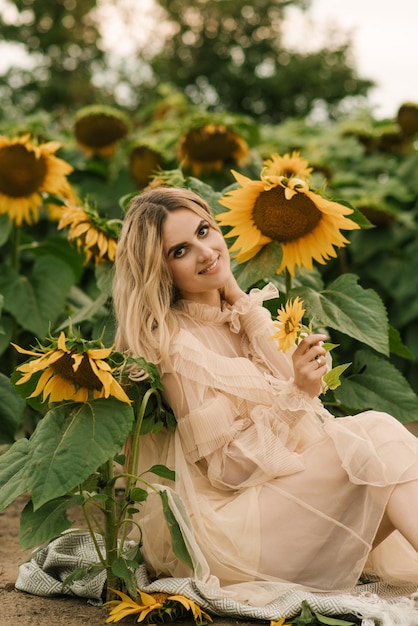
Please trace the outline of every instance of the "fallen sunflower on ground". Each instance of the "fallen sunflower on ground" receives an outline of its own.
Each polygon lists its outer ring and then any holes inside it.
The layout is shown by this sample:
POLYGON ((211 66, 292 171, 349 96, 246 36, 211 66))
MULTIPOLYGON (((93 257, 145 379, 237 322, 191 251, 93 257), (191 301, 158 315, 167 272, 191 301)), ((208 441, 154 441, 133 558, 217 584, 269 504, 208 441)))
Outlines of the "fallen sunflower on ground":
POLYGON ((194 176, 199 177, 202 172, 221 171, 226 163, 235 163, 239 166, 247 164, 250 159, 250 152, 247 142, 235 132, 224 125, 214 123, 191 129, 180 138, 177 149, 177 158, 184 168, 190 168, 194 176))
POLYGON ((54 155, 61 145, 57 142, 49 142, 37 145, 30 140, 30 135, 26 135, 12 139, 0 135, 0 214, 7 214, 12 222, 19 226, 24 222, 31 224, 39 220, 39 210, 43 203, 43 194, 67 197, 70 188, 66 177, 73 171, 72 166, 54 155))
POLYGON ((337 257, 334 247, 343 247, 350 242, 341 234, 340 229, 360 229, 359 225, 347 216, 354 213, 353 209, 326 199, 310 190, 308 185, 304 180, 294 177, 289 178, 277 175, 269 175, 268 170, 262 170, 259 180, 253 180, 234 171, 232 172, 240 187, 228 192, 220 198, 219 203, 230 210, 215 216, 221 226, 233 226, 226 237, 237 237, 230 249, 240 264, 254 257, 264 246, 276 239, 281 245, 283 255, 280 266, 275 270, 279 274, 286 268, 293 277, 297 266, 312 270, 314 259, 323 265, 332 257, 337 257))
POLYGON ((107 260, 112 262, 115 260, 117 241, 119 234, 121 224, 120 220, 108 220, 99 216, 97 212, 93 208, 86 206, 83 208, 74 206, 67 204, 64 208, 58 226, 58 230, 70 226, 67 237, 69 241, 75 241, 78 249, 84 251, 86 255, 86 259, 85 263, 87 263, 93 258, 95 262, 96 266, 107 260))
POLYGON ((115 365, 112 358, 114 354, 113 349, 103 347, 100 341, 87 341, 71 334, 67 337, 62 331, 58 338, 50 337, 46 346, 40 344, 33 350, 27 350, 15 344, 11 343, 18 352, 34 357, 16 368, 16 374, 21 377, 14 381, 16 385, 30 384, 35 389, 25 397, 32 398, 42 395, 42 402, 52 403, 67 400, 84 403, 91 399, 114 397, 122 402, 131 403, 131 401, 114 376, 120 367, 115 365))
POLYGON ((139 599, 134 600, 127 595, 117 590, 112 590, 116 595, 120 596, 121 600, 112 600, 105 603, 105 606, 112 607, 105 623, 117 622, 121 620, 125 617, 138 614, 137 622, 141 622, 147 618, 161 622, 168 621, 175 621, 191 611, 195 622, 200 626, 212 621, 211 616, 201 609, 198 604, 182 595, 170 595, 166 593, 158 593, 148 594, 138 589, 139 599))

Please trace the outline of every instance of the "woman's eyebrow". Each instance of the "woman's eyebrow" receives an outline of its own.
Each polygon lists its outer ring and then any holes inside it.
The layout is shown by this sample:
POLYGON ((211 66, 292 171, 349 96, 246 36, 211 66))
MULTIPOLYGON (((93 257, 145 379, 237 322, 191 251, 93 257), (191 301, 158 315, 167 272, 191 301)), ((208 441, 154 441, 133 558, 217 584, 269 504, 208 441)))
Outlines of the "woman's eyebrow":
MULTIPOLYGON (((168 249, 167 254, 167 258, 173 252, 177 249, 183 247, 188 244, 186 243, 188 242, 180 242, 173 245, 168 249)), ((206 223, 206 220, 202 219, 199 223, 196 229, 194 234, 196 235, 204 224, 206 223)))

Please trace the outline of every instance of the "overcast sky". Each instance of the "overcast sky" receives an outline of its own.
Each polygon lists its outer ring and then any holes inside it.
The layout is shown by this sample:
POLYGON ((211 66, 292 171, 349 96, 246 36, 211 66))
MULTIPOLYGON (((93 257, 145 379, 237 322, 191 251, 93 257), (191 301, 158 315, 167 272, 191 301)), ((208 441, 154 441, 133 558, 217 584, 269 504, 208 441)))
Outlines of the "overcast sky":
POLYGON ((322 27, 332 23, 352 34, 356 68, 361 76, 373 79, 378 84, 377 88, 370 92, 370 101, 378 117, 394 117, 400 105, 406 101, 418 102, 418 0, 313 0, 309 14, 314 22, 322 27))
MULTIPOLYGON (((289 42, 313 48, 327 41, 329 29, 333 26, 352 36, 355 65, 361 77, 373 79, 378 86, 371 91, 369 101, 377 118, 394 117, 400 105, 406 101, 418 102, 418 0, 312 0, 311 8, 306 17, 302 18, 300 12, 290 11, 287 31, 289 42)), ((139 0, 102 0, 109 7, 103 13, 107 23, 106 40, 108 46, 129 58, 134 48, 133 40, 140 32, 144 38, 147 27, 152 28, 153 0, 141 0, 141 11, 137 10, 139 0), (124 25, 118 16, 122 11, 129 14, 129 26, 124 25)), ((17 59, 24 63, 24 57, 16 47, 7 46, 0 41, 0 71, 17 59)), ((0 7, 4 7, 5 0, 0 0, 0 7)))

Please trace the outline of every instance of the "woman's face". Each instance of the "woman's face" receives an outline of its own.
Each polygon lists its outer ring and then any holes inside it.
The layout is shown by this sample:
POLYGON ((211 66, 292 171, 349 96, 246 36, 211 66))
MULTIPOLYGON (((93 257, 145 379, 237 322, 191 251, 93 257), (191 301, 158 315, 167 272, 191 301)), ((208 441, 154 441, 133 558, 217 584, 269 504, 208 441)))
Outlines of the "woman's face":
POLYGON ((171 274, 175 285, 184 299, 215 305, 219 305, 220 301, 219 291, 226 283, 230 275, 230 262, 229 253, 224 239, 221 233, 212 227, 209 222, 189 209, 179 209, 168 214, 163 224, 163 244, 169 270, 171 274))

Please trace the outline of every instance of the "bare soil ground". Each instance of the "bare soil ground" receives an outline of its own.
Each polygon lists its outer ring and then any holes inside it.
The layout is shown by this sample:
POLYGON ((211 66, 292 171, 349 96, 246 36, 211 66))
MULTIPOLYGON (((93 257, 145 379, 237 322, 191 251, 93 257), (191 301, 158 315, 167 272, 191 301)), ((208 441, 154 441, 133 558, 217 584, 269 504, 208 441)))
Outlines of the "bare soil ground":
MULTIPOLYGON (((30 555, 30 551, 22 551, 18 539, 20 516, 22 510, 26 502, 24 498, 19 498, 8 507, 5 512, 0 514, 0 626, 79 626, 83 625, 94 626, 104 626, 108 613, 105 608, 89 605, 86 600, 64 596, 49 598, 36 596, 19 591, 15 589, 15 582, 17 578, 19 564, 25 561, 30 555)), ((214 626, 260 626, 268 623, 259 621, 238 621, 234 619, 215 618, 214 626)), ((131 626, 137 622, 133 619, 123 619, 120 623, 131 626)), ((175 624, 185 626, 192 626, 195 622, 183 620, 175 624)))

